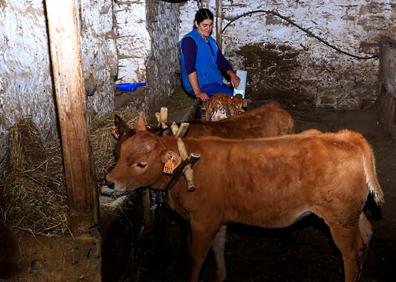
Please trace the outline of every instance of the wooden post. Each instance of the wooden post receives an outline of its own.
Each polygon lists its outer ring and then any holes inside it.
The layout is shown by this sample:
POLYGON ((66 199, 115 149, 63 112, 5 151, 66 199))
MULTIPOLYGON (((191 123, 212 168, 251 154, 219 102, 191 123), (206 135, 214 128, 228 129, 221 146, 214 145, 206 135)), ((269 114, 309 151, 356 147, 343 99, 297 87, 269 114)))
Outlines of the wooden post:
POLYGON ((386 38, 381 41, 380 49, 379 68, 379 93, 377 99, 378 114, 381 124, 387 133, 389 133, 396 140, 396 97, 395 99, 396 91, 396 42, 394 39, 386 38))
POLYGON ((223 11, 222 0, 216 0, 216 40, 219 47, 220 51, 222 51, 222 27, 223 11))
POLYGON ((77 21, 77 10, 75 1, 45 0, 48 24, 52 70, 59 123, 64 163, 65 179, 67 188, 70 212, 70 226, 73 234, 80 234, 85 233, 98 222, 98 197, 93 165, 91 161, 92 155, 89 145, 86 106, 86 100, 80 46, 80 36, 77 21))

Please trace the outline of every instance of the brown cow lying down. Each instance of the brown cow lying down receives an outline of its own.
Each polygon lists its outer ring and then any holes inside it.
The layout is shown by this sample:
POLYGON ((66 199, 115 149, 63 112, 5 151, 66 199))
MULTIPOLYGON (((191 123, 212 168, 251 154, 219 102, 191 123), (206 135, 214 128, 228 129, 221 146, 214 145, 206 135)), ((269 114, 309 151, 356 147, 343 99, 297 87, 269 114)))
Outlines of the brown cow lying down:
MULTIPOLYGON (((354 281, 358 280, 366 250, 372 234, 372 227, 362 210, 369 193, 374 195, 375 202, 379 204, 383 202, 383 193, 377 180, 373 155, 371 147, 360 134, 346 130, 335 133, 323 133, 313 130, 306 133, 278 137, 238 140, 214 137, 186 138, 184 142, 189 153, 194 152, 200 154, 200 158, 193 168, 197 190, 188 193, 185 179, 181 178, 166 195, 169 206, 190 222, 191 234, 191 267, 188 281, 198 281, 201 268, 210 247, 214 250, 217 267, 216 281, 223 281, 226 276, 224 260, 224 249, 225 237, 222 226, 227 223, 234 222, 265 227, 277 228, 289 226, 308 213, 313 213, 322 218, 329 227, 334 241, 341 252, 344 264, 345 281, 354 281)), ((136 134, 124 141, 121 147, 120 158, 113 169, 107 176, 108 181, 114 182, 116 191, 131 190, 148 186, 160 190, 165 190, 172 176, 163 173, 164 162, 178 155, 177 140, 173 137, 155 135, 146 130, 144 120, 140 118, 136 125, 136 134)))

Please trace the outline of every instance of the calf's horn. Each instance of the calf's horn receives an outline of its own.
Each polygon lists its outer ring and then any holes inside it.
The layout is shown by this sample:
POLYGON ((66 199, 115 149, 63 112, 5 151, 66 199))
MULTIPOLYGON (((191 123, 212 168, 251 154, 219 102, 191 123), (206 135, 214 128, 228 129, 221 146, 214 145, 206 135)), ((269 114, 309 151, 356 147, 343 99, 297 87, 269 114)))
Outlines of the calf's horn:
MULTIPOLYGON (((195 191, 196 187, 194 182, 194 178, 193 171, 191 167, 191 164, 187 164, 183 170, 183 172, 187 182, 187 188, 189 192, 191 192, 195 191)), ((183 161, 187 159, 188 157, 186 148, 184 143, 181 138, 178 138, 177 140, 177 144, 180 155, 183 161)))
POLYGON ((165 107, 161 107, 160 112, 160 122, 162 129, 165 129, 169 126, 165 123, 167 123, 168 115, 168 109, 165 107))
POLYGON ((173 135, 176 136, 177 133, 179 129, 178 124, 177 126, 176 122, 173 122, 171 125, 171 130, 173 135))
POLYGON ((135 126, 135 130, 138 131, 143 131, 147 130, 147 123, 144 112, 140 112, 139 115, 139 116, 136 122, 135 126))
POLYGON ((181 123, 181 124, 177 131, 175 135, 178 138, 183 138, 186 133, 189 126, 189 123, 181 123))
POLYGON ((160 118, 160 113, 159 112, 155 112, 155 116, 157 120, 157 127, 160 127, 161 123, 160 118))

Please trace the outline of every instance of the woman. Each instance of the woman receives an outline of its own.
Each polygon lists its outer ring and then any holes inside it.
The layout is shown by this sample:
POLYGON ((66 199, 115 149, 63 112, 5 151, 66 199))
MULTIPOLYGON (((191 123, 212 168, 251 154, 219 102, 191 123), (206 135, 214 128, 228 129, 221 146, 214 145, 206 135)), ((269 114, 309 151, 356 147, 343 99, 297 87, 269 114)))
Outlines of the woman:
POLYGON ((214 39, 210 36, 213 28, 213 14, 207 9, 199 9, 195 15, 194 26, 193 30, 186 35, 181 41, 180 55, 182 75, 182 82, 185 89, 189 94, 198 98, 203 101, 207 101, 212 96, 219 93, 233 95, 233 89, 224 84, 222 78, 222 73, 227 74, 233 87, 237 87, 240 83, 240 79, 235 73, 230 64, 225 58, 219 49, 214 39))

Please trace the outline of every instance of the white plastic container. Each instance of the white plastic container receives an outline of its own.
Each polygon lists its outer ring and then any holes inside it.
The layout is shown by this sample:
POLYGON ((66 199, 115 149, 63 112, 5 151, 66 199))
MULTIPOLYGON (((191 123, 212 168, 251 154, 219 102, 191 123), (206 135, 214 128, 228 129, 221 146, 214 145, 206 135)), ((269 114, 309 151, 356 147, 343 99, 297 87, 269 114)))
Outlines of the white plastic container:
POLYGON ((239 96, 244 99, 245 97, 245 93, 247 78, 247 71, 245 70, 238 70, 237 69, 236 74, 240 79, 240 82, 237 88, 234 88, 234 92, 233 95, 235 96, 239 96))

